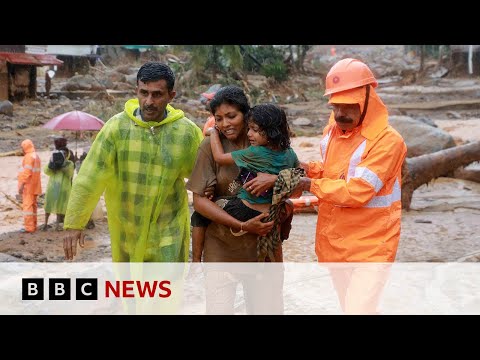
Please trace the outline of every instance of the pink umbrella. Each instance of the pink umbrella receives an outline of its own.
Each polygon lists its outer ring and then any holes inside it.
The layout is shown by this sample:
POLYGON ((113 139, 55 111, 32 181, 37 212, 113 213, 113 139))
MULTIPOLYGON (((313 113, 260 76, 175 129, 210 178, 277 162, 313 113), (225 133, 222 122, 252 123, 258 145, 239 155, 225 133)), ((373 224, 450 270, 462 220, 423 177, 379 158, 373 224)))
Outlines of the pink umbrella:
POLYGON ((80 111, 75 110, 57 116, 48 121, 43 127, 48 129, 55 130, 69 130, 76 131, 76 144, 75 157, 77 154, 77 139, 80 131, 91 130, 99 130, 103 127, 104 123, 102 120, 93 115, 80 111))
POLYGON ((57 116, 53 118, 42 126, 45 128, 56 130, 70 130, 74 131, 95 130, 99 130, 104 126, 104 122, 95 116, 81 111, 74 110, 57 116))

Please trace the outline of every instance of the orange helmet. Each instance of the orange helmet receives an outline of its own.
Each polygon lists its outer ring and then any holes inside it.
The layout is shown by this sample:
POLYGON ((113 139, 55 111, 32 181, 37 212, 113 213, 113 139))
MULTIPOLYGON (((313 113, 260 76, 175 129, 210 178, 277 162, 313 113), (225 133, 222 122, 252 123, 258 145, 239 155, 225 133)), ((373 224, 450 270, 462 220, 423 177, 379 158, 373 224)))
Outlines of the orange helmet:
POLYGON ((367 65, 357 59, 349 58, 345 58, 333 65, 326 77, 326 90, 324 96, 362 86, 370 83, 374 89, 378 84, 372 72, 367 65))

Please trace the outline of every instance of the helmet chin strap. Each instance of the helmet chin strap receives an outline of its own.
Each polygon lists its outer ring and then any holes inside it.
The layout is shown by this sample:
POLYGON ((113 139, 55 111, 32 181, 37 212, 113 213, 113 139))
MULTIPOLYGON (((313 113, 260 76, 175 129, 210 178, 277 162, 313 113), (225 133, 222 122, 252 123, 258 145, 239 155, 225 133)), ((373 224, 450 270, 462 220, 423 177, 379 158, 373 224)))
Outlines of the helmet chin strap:
POLYGON ((366 87, 366 94, 364 108, 361 115, 358 126, 359 125, 361 125, 366 115, 367 110, 368 106, 370 90, 370 84, 367 84, 366 87))

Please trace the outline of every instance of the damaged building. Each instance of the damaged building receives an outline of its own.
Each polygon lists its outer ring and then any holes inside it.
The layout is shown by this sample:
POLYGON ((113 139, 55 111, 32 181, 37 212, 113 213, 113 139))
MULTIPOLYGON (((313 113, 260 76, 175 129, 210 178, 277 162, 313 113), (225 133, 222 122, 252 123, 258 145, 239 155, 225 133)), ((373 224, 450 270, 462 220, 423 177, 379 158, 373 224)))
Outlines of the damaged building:
POLYGON ((26 98, 35 98, 37 94, 37 67, 50 66, 60 66, 64 63, 53 55, 32 53, 24 53, 28 46, 22 45, 8 45, 6 46, 0 45, 0 100, 20 101, 26 98))

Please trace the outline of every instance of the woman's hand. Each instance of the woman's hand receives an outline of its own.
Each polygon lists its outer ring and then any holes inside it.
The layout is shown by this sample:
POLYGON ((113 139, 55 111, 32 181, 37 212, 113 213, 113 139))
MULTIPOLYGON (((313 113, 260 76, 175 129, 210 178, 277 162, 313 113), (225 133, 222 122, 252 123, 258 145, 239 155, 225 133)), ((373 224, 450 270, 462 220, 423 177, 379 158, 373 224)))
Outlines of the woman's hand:
POLYGON ((204 192, 204 196, 210 200, 212 200, 214 196, 215 188, 215 186, 210 186, 206 188, 204 192))
POLYGON ((273 188, 274 185, 279 175, 262 173, 257 173, 257 177, 245 183, 243 187, 246 191, 255 196, 259 196, 261 194, 265 191, 273 188))
POLYGON ((270 215, 267 213, 263 213, 247 221, 243 224, 242 229, 251 233, 252 233, 263 236, 267 235, 270 232, 274 225, 274 221, 264 223, 260 220, 270 215))

